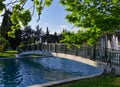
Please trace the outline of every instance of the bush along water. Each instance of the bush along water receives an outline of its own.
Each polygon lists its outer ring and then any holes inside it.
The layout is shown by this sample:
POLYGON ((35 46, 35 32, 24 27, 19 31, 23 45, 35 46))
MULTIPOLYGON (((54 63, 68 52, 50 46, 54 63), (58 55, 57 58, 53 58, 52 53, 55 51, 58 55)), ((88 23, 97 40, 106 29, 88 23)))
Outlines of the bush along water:
POLYGON ((0 52, 2 52, 6 50, 7 48, 8 46, 9 48, 9 42, 3 38, 0 38, 0 52))

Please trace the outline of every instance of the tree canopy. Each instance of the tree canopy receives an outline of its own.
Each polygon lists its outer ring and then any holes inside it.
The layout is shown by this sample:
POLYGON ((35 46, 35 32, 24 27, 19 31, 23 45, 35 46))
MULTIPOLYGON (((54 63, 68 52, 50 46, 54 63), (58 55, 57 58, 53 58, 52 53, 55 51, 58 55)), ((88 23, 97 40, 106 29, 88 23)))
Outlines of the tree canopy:
POLYGON ((66 20, 67 18, 68 22, 74 24, 74 26, 80 27, 84 29, 77 32, 78 33, 70 32, 69 32, 65 34, 65 38, 68 37, 70 38, 68 39, 64 39, 63 43, 64 42, 69 42, 69 41, 73 43, 77 43, 81 44, 81 42, 86 42, 90 44, 94 44, 96 42, 97 38, 101 36, 102 35, 113 32, 120 28, 120 1, 118 0, 60 0, 60 1, 66 8, 66 10, 70 13, 66 15, 66 20), (72 39, 75 38, 77 39, 72 39))
MULTIPOLYGON (((66 42, 78 44, 83 44, 81 43, 86 42, 90 44, 91 44, 95 43, 96 39, 100 36, 104 34, 113 32, 118 29, 119 29, 120 25, 120 1, 118 0, 59 0, 62 5, 66 7, 66 9, 69 13, 66 16, 66 20, 67 18, 68 22, 74 24, 74 26, 81 28, 77 33, 71 32, 64 33, 65 39, 62 40, 62 42, 66 42), (83 29, 82 31, 81 29, 82 27, 83 29)), ((0 3, 0 11, 1 11, 11 4, 14 4, 13 7, 12 11, 11 20, 14 25, 12 27, 12 31, 10 32, 9 33, 10 36, 14 36, 14 32, 15 30, 20 28, 20 26, 24 26, 29 22, 30 22, 32 14, 29 9, 25 9, 24 7, 25 3, 29 0, 15 0, 14 2, 8 3, 6 6, 4 3, 5 0, 1 0, 0 3)), ((41 14, 41 12, 45 6, 47 7, 51 5, 52 4, 52 0, 31 0, 33 3, 33 9, 36 8, 36 10, 39 16, 40 16, 41 14)), ((38 19, 39 21, 40 17, 38 19)))
MULTIPOLYGON (((8 1, 10 2, 5 4, 4 2, 7 0, 0 0, 0 12, 3 12, 1 11, 6 10, 10 5, 10 8, 12 4, 12 14, 10 18, 13 24, 11 27, 12 29, 13 30, 7 33, 12 37, 14 37, 14 34, 17 29, 20 29, 21 26, 24 26, 28 24, 31 20, 32 16, 32 11, 31 13, 30 9, 27 9, 24 7, 26 3, 28 0, 18 0, 8 1)), ((36 11, 37 11, 39 18, 38 16, 38 21, 40 18, 41 12, 44 7, 46 6, 47 7, 52 4, 52 0, 31 0, 33 4, 31 5, 30 5, 33 9, 33 14, 35 10, 36 11)))

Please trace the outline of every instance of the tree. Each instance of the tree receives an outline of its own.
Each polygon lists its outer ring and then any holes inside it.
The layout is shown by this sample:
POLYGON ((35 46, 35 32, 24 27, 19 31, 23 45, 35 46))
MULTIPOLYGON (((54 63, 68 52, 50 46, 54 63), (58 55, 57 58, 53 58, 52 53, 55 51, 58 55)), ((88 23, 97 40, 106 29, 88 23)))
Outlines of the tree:
POLYGON ((12 13, 11 17, 10 17, 13 24, 12 27, 12 31, 9 32, 9 36, 14 37, 15 37, 15 34, 14 34, 17 29, 20 29, 21 26, 24 26, 28 24, 28 22, 30 22, 31 21, 32 13, 34 13, 34 11, 38 11, 37 12, 39 17, 38 16, 38 20, 40 20, 40 17, 42 9, 46 6, 47 8, 50 4, 51 6, 52 0, 31 0, 33 4, 31 6, 33 9, 33 12, 30 11, 30 9, 25 9, 24 6, 28 0, 17 0, 11 1, 5 4, 4 1, 6 0, 0 0, 0 11, 1 13, 4 9, 11 8, 12 8, 12 13), (35 9, 36 7, 36 10, 35 9))
POLYGON ((1 52, 5 51, 9 44, 9 42, 3 38, 0 37, 0 52, 1 52))
POLYGON ((45 39, 46 38, 47 43, 51 42, 50 41, 49 32, 48 26, 46 29, 45 39))
POLYGON ((38 26, 40 25, 36 26, 35 36, 37 41, 41 41, 43 33, 42 30, 43 29, 38 26))
POLYGON ((10 15, 12 14, 9 10, 5 10, 5 13, 1 16, 3 16, 3 20, 2 20, 0 32, 2 34, 0 36, 8 40, 8 32, 12 30, 11 29, 12 23, 10 19, 10 15))
POLYGON ((20 45, 21 41, 22 30, 20 29, 18 30, 16 30, 15 33, 15 38, 9 37, 10 48, 11 47, 13 48, 11 49, 15 49, 20 45))
POLYGON ((57 32, 54 32, 54 38, 53 42, 58 42, 58 37, 57 32))
MULTIPOLYGON (((113 32, 120 28, 120 1, 118 0, 71 0, 60 0, 61 4, 65 6, 67 11, 69 11, 69 14, 67 14, 66 19, 71 23, 75 25, 73 26, 81 27, 87 30, 81 30, 76 33, 72 32, 65 33, 68 34, 64 37, 68 38, 70 44, 71 43, 81 43, 79 44, 86 42, 90 44, 95 44, 96 40, 102 35, 113 32), (73 38, 77 38, 78 39, 73 39, 73 38), (78 36, 79 35, 81 36, 78 36)), ((64 39, 64 42, 68 40, 66 39, 64 39)))
MULTIPOLYGON (((119 29, 120 25, 119 22, 120 24, 120 1, 118 0, 60 0, 60 3, 64 6, 65 6, 67 11, 69 11, 69 13, 66 17, 67 21, 74 24, 75 26, 85 28, 86 30, 86 32, 80 31, 83 33, 85 33, 83 37, 84 37, 88 38, 86 42, 87 42, 90 44, 91 44, 95 43, 97 38, 102 35, 113 32, 117 29, 119 29)), ((31 19, 31 13, 29 9, 25 9, 24 6, 27 1, 28 0, 16 0, 12 2, 11 2, 6 5, 3 2, 6 0, 1 0, 0 3, 0 11, 4 11, 2 10, 6 8, 6 6, 11 6, 9 5, 13 4, 12 14, 11 16, 11 20, 14 25, 12 26, 12 30, 13 31, 9 32, 9 35, 14 37, 14 32, 22 26, 24 26, 28 24, 28 23, 31 19)), ((46 6, 48 7, 52 2, 52 0, 31 0, 33 3, 33 9, 36 8, 36 12, 37 10, 39 16, 38 20, 40 19, 40 15, 43 8, 46 6)), ((73 42, 77 42, 76 40, 73 42)), ((34 9, 33 11, 35 11, 34 9)), ((78 33, 80 33, 79 31, 78 33)))
POLYGON ((34 42, 34 30, 32 30, 31 26, 25 26, 24 30, 22 32, 22 42, 25 44, 30 44, 34 42))
POLYGON ((20 29, 15 31, 15 38, 13 38, 9 37, 8 32, 10 32, 12 30, 11 27, 13 25, 10 19, 10 16, 13 14, 8 10, 6 9, 4 14, 3 15, 2 14, 3 18, 1 25, 0 32, 0 37, 2 37, 7 40, 9 41, 10 45, 10 46, 12 49, 16 49, 16 46, 17 48, 20 43, 21 41, 21 30, 20 29))

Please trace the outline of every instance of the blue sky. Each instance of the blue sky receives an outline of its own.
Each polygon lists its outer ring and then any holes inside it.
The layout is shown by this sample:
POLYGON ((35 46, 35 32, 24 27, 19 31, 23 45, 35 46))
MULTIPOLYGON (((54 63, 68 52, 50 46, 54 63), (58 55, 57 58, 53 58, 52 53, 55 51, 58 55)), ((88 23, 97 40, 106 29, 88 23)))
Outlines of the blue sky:
POLYGON ((34 14, 33 18, 30 24, 30 26, 31 24, 33 28, 34 27, 39 24, 39 26, 43 28, 44 31, 46 31, 46 28, 47 26, 50 31, 50 33, 54 33, 55 31, 60 33, 61 32, 63 28, 71 29, 73 26, 72 24, 69 24, 65 18, 65 15, 68 13, 64 10, 66 9, 60 4, 59 5, 59 0, 53 0, 53 2, 51 6, 47 8, 44 8, 43 12, 42 10, 42 15, 40 17, 40 21, 37 23, 36 21, 38 18, 37 14, 34 14))
MULTIPOLYGON (((47 8, 45 7, 42 12, 42 16, 41 14, 39 22, 37 22, 38 16, 36 12, 34 14, 30 23, 28 24, 31 25, 31 26, 34 30, 37 25, 38 25, 43 28, 41 29, 44 31, 46 31, 46 28, 47 26, 51 34, 52 33, 56 32, 60 33, 63 29, 64 28, 65 28, 71 31, 72 29, 73 31, 73 25, 67 22, 66 18, 65 20, 65 16, 67 13, 67 11, 65 11, 65 7, 62 6, 59 2, 59 0, 53 0, 53 2, 51 6, 47 8)), ((27 2, 25 6, 26 8, 30 8, 32 5, 31 1, 29 0, 29 2, 27 2)), ((1 22, 1 17, 0 19, 0 24, 1 22)), ((6 1, 11 1, 9 0, 8 0, 6 1)))

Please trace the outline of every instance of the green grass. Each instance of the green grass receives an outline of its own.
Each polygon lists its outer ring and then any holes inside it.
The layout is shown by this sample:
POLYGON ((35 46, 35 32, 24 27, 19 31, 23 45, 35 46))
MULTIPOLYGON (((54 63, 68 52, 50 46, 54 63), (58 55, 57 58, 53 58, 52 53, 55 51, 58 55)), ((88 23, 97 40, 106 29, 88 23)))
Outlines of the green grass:
POLYGON ((17 53, 18 52, 14 50, 10 50, 8 51, 0 52, 0 58, 15 58, 17 56, 15 56, 17 53))
POLYGON ((81 80, 79 81, 73 82, 59 86, 54 86, 57 87, 120 87, 120 75, 105 75, 107 76, 104 75, 102 76, 101 76, 93 78, 81 80))
POLYGON ((45 55, 37 54, 24 54, 26 55, 22 55, 22 57, 34 57, 32 58, 36 57, 40 57, 45 55))

